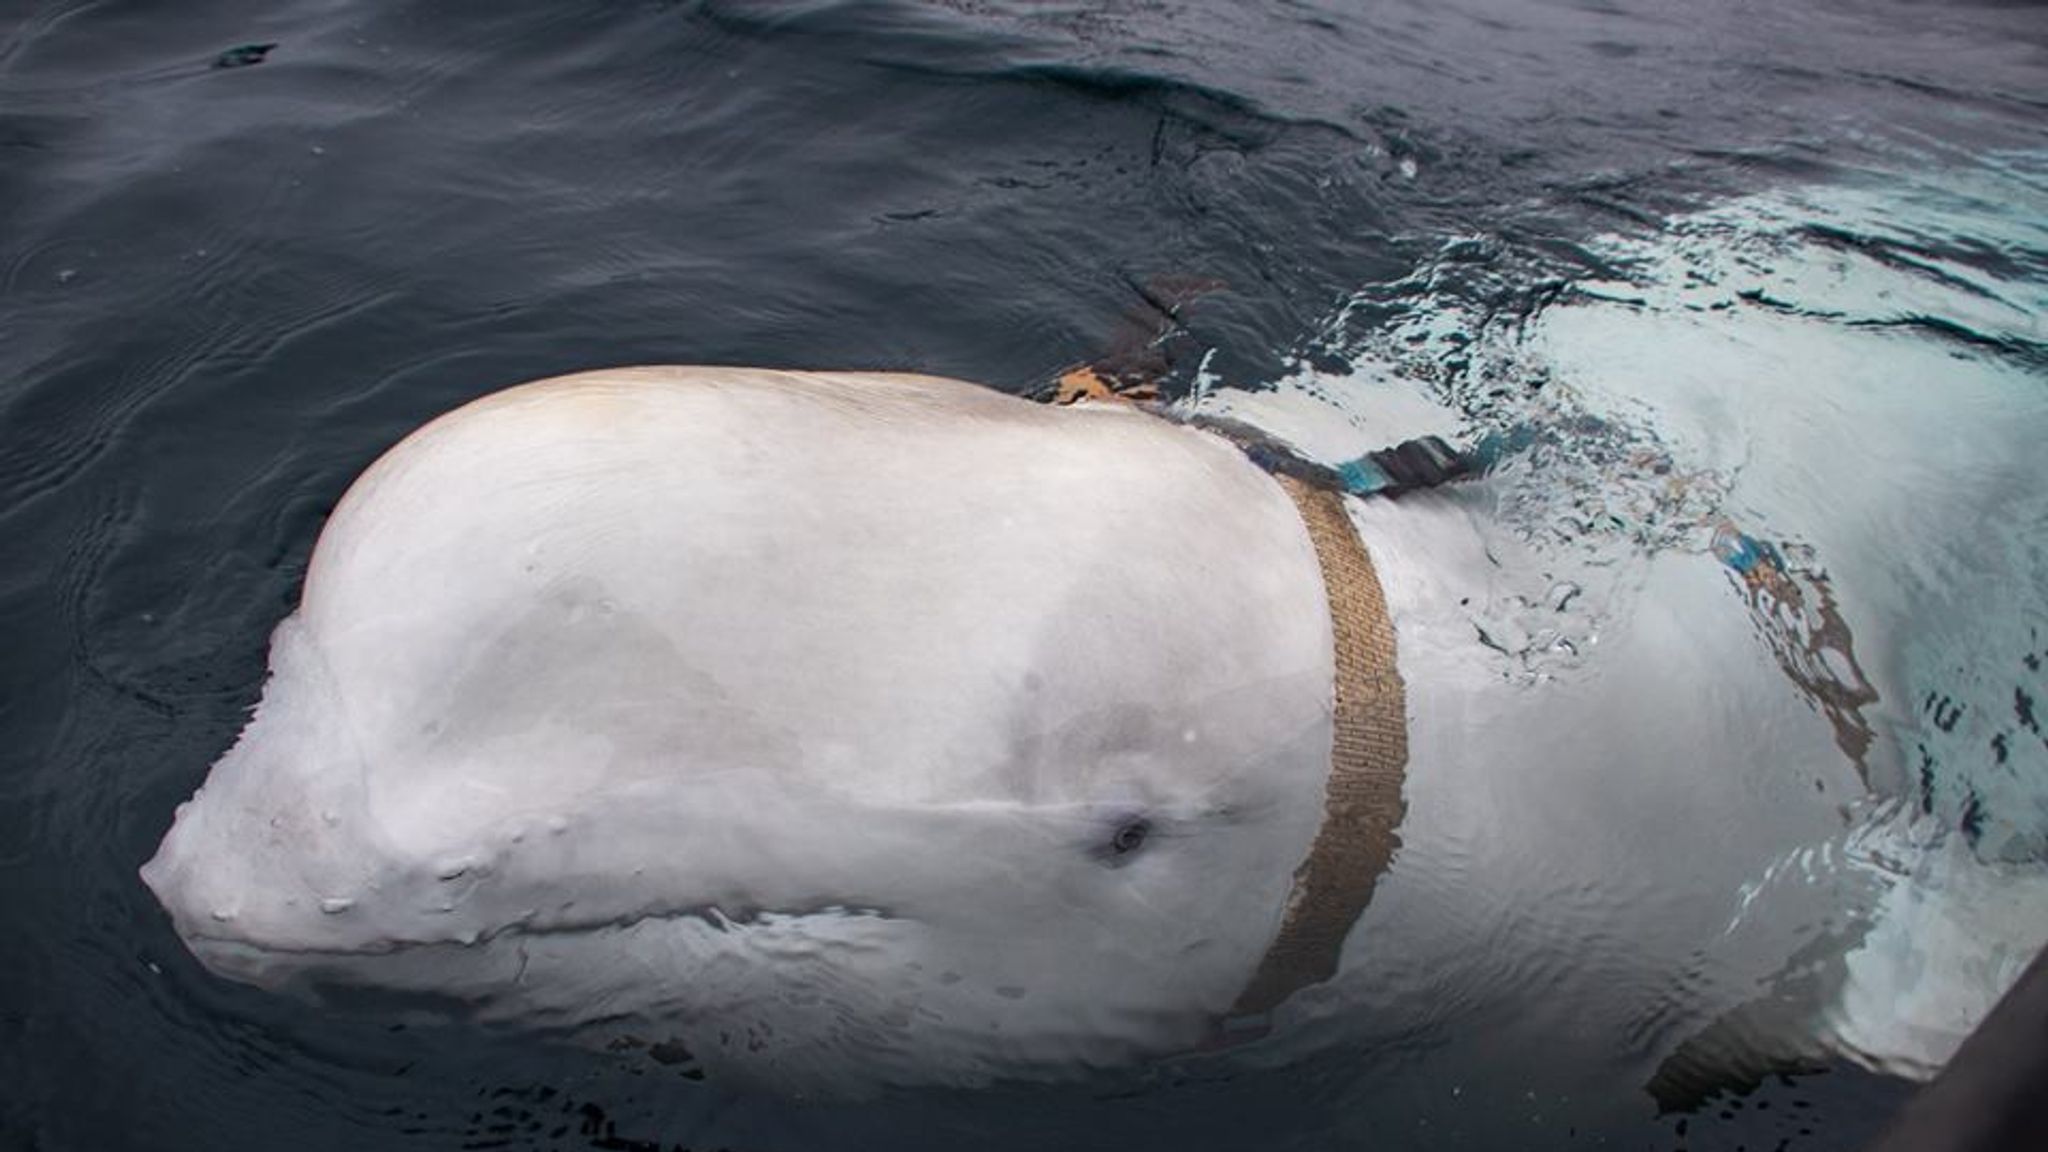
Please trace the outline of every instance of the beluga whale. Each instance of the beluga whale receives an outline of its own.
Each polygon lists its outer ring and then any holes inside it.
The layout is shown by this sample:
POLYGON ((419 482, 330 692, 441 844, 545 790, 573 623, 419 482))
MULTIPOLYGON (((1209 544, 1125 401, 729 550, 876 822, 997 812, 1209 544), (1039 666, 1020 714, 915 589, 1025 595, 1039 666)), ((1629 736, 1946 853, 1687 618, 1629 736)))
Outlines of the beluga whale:
POLYGON ((1843 1023, 1873 918, 1835 913, 1875 889, 1845 858, 1885 819, 1906 770, 1870 716, 1893 686, 1885 630, 1846 580, 1730 518, 1700 523, 1707 544, 1643 558, 1625 587, 1600 594, 1526 569, 1487 532, 1486 478, 1436 484, 1466 462, 1476 474, 1528 442, 1445 452, 1442 439, 1323 464, 1256 430, 1261 413, 1182 420, 1096 392, 1053 406, 934 376, 635 366, 532 382, 484 397, 426 424, 382 456, 350 488, 319 535, 297 609, 275 629, 261 702, 141 872, 194 956, 218 975, 327 1002, 383 991, 475 1021, 694 1061, 716 1077, 802 1091, 1068 1077, 1167 1058, 1284 1059, 1323 1044, 1491 1028, 1504 1044, 1574 1033, 1633 1055, 1675 1089, 1754 1056, 1723 1027, 1788 978, 1812 994, 1785 1030, 1905 1069, 1932 1070, 1970 1021, 1880 1039, 1843 1023))

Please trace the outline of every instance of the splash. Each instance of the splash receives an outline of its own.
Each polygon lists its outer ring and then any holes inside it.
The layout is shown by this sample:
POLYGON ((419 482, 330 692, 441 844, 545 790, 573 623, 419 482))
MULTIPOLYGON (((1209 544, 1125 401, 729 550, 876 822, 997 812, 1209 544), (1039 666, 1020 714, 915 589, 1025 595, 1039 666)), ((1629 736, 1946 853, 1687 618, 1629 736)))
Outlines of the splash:
POLYGON ((1754 630, 1876 786, 1911 796, 1920 818, 1963 839, 1978 858, 2018 863, 2048 860, 2048 459, 2040 455, 2048 420, 2048 156, 2016 153, 1852 173, 1831 184, 1774 188, 1562 250, 1480 233, 1451 238, 1407 277, 1360 287, 1304 345, 1270 395, 1221 402, 1198 386, 1197 401, 1248 408, 1333 459, 1381 438, 1423 431, 1516 441, 1485 482, 1465 492, 1498 569, 1487 599, 1470 605, 1474 629, 1502 658, 1502 675, 1535 685, 1582 670, 1603 633, 1625 622, 1646 559, 1670 549, 1715 556, 1750 606, 1754 630))

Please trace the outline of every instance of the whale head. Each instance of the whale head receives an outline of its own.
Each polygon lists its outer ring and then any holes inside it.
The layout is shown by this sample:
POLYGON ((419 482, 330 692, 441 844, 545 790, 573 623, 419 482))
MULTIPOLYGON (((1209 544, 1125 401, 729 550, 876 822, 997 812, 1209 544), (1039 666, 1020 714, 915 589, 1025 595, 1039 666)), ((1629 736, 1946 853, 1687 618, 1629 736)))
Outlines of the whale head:
POLYGON ((1312 547, 1284 494, 1228 447, 1139 415, 1048 411, 945 381, 668 371, 587 376, 518 389, 443 418, 386 455, 351 491, 321 535, 300 608, 273 635, 269 677, 254 718, 178 816, 143 875, 195 955, 216 974, 337 1004, 389 998, 604 1046, 692 1056, 709 1070, 777 1084, 958 1083, 1114 1064, 1202 1045, 1239 1002, 1281 926, 1295 874, 1320 826, 1331 745, 1331 636, 1312 547))

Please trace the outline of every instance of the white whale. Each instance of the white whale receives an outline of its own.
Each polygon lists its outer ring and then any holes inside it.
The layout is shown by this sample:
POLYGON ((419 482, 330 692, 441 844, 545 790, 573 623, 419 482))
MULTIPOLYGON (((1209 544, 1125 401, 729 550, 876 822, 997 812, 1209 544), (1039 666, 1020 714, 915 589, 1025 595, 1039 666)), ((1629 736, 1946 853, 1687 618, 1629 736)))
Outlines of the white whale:
MULTIPOLYGON (((637 367, 559 378, 491 395, 432 423, 387 453, 351 488, 318 540, 299 609, 276 630, 262 704, 142 873, 196 956, 220 975, 318 996, 349 988, 432 994, 474 1018, 560 1032, 599 1046, 686 1050, 713 1070, 782 1085, 966 1082, 1072 1072, 1239 1043, 1281 1053, 1344 1034, 1492 1027, 1506 1045, 1574 1032, 1657 1062, 1765 988, 1798 949, 1865 923, 1844 901, 1882 898, 1855 869, 1816 870, 1814 859, 1849 852, 1891 751, 1845 756, 1842 733, 1757 637, 1757 614, 1712 555, 1670 550, 1644 559, 1585 667, 1555 692, 1509 672, 1473 612, 1518 573, 1485 530, 1483 489, 1348 502, 1350 525, 1375 567, 1396 641, 1406 729, 1397 852, 1323 971, 1253 994, 1330 816, 1336 634, 1321 560, 1295 500, 1228 440, 1116 405, 1047 408, 956 381, 899 375, 637 367)), ((1884 631, 1843 592, 1875 689, 1894 692, 1884 631)), ((1968 1027, 1963 1019, 1911 1052, 1873 1054, 1925 1069, 1968 1027)))

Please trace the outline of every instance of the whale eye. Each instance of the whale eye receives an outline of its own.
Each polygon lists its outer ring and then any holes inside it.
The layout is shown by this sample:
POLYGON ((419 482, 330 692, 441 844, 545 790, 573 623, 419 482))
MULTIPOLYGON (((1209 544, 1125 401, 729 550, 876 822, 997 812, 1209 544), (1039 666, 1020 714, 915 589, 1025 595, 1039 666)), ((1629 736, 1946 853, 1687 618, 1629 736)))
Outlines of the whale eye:
POLYGON ((1127 821, 1117 828, 1110 842, 1111 851, 1118 856, 1124 856, 1136 851, 1145 843, 1150 831, 1149 823, 1140 818, 1127 821))

